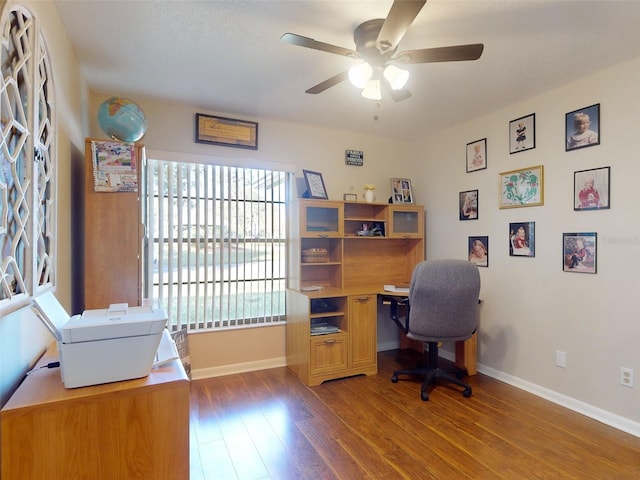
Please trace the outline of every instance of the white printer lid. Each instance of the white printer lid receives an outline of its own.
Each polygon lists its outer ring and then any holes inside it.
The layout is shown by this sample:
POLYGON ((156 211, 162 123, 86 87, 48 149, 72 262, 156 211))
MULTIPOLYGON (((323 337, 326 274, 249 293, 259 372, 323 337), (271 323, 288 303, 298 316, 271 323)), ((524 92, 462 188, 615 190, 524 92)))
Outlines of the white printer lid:
POLYGON ((73 343, 158 334, 166 327, 167 317, 166 311, 161 308, 153 308, 149 306, 139 307, 129 307, 125 304, 113 304, 108 309, 86 310, 83 314, 72 317, 61 329, 62 343, 73 343))
POLYGON ((51 291, 47 291, 46 293, 32 299, 32 308, 34 312, 48 329, 57 341, 61 341, 60 327, 68 322, 70 317, 51 291))

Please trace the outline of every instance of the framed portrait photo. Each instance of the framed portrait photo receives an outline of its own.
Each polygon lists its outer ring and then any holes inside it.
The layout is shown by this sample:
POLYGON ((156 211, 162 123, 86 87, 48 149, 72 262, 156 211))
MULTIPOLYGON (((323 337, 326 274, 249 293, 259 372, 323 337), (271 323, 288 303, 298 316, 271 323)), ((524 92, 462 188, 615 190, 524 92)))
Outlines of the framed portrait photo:
POLYGON ((478 220, 478 190, 469 190, 471 191, 459 192, 459 220, 478 220))
POLYGON ((509 256, 526 257, 535 257, 535 222, 517 222, 509 224, 509 256))
POLYGON ((322 174, 318 172, 303 170, 303 174, 305 181, 307 189, 308 198, 324 199, 328 199, 327 193, 323 179, 322 174))
POLYGON ((510 154, 518 153, 535 148, 535 113, 533 113, 513 120, 509 123, 509 138, 510 154))
POLYGON ((565 151, 569 151, 594 146, 600 144, 600 104, 597 104, 567 113, 565 117, 565 151))
POLYGON ((596 274, 597 270, 597 233, 593 232, 587 233, 563 233, 563 270, 567 272, 596 274))
POLYGON ((543 165, 536 166, 499 173, 499 186, 500 190, 499 209, 544 205, 544 190, 543 165))
POLYGON ((397 204, 410 204, 414 203, 412 190, 411 183, 411 179, 401 178, 390 178, 391 191, 391 195, 392 203, 397 204))
POLYGON ((602 167, 600 168, 578 171, 574 172, 574 210, 578 211, 585 210, 610 209, 610 167, 602 167))
POLYGON ((489 236, 470 236, 468 239, 468 260, 480 267, 489 267, 489 236))
POLYGON ((482 139, 466 144, 466 172, 468 173, 479 170, 486 169, 487 167, 487 138, 482 139))

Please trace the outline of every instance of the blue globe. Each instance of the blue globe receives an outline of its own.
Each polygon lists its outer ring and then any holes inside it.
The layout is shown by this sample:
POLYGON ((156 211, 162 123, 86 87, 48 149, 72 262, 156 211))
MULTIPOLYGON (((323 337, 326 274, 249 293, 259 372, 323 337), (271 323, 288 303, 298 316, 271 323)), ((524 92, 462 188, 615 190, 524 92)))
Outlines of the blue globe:
POLYGON ((135 142, 141 139, 145 134, 147 127, 147 120, 145 115, 139 105, 127 98, 112 97, 101 104, 98 111, 98 121, 101 128, 109 137, 126 142, 135 142))

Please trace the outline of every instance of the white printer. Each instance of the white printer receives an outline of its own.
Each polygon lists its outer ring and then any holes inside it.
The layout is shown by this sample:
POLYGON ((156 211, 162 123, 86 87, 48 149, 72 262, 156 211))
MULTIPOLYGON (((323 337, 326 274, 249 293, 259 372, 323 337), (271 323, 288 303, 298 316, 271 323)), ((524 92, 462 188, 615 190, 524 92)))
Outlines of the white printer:
POLYGON ((126 304, 113 304, 108 309, 86 310, 80 315, 75 315, 58 328, 61 323, 60 318, 52 318, 50 312, 59 317, 64 310, 52 294, 34 298, 35 310, 56 338, 60 359, 62 380, 66 388, 73 388, 144 377, 148 375, 154 362, 167 321, 167 315, 164 309, 148 307, 130 307, 126 304))

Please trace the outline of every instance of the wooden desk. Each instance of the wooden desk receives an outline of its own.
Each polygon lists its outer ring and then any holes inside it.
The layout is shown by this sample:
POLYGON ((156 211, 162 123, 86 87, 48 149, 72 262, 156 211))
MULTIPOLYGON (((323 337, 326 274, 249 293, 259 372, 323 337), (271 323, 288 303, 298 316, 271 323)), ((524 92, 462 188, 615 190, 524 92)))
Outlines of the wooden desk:
MULTIPOLYGON (((0 412, 1 460, 1 478, 5 480, 57 480, 80 479, 103 480, 133 479, 148 480, 185 480, 189 478, 189 381, 179 360, 150 371, 150 376, 139 379, 74 389, 65 389, 60 377, 59 369, 41 369, 28 376, 0 412)), ((39 360, 39 366, 59 359, 54 347, 39 360)))

